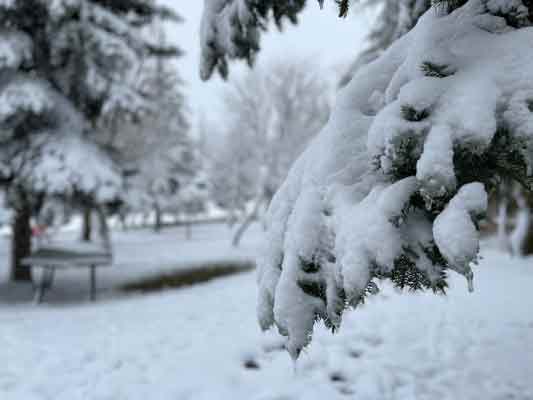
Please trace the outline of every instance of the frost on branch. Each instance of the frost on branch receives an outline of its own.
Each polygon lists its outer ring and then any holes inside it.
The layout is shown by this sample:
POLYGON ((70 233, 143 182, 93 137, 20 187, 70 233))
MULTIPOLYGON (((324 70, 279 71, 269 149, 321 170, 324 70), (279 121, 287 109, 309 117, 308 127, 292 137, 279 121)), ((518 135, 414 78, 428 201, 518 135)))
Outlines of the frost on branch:
POLYGON ((328 124, 296 163, 286 181, 273 199, 269 212, 267 238, 258 269, 259 293, 258 312, 261 326, 266 329, 273 325, 288 338, 288 349, 295 358, 310 341, 314 323, 319 319, 334 330, 340 326, 343 311, 360 303, 367 293, 377 290, 377 280, 389 279, 399 288, 422 289, 445 292, 448 269, 464 275, 472 288, 471 264, 476 261, 479 245, 477 223, 487 208, 487 195, 502 178, 515 180, 530 189, 533 133, 533 29, 524 27, 523 8, 505 8, 503 1, 472 0, 452 11, 441 7, 428 11, 413 30, 400 39, 375 61, 359 71, 341 94, 328 124))

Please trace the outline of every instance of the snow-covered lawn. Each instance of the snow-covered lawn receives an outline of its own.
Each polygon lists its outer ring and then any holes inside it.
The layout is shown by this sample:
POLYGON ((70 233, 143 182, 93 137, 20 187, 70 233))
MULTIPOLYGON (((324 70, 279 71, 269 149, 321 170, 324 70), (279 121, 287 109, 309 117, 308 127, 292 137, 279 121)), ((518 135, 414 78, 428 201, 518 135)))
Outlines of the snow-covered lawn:
MULTIPOLYGON (((109 269, 103 299, 94 304, 84 302, 83 293, 66 297, 67 302, 51 295, 49 302, 37 307, 19 298, 17 302, 0 303, 0 400, 146 400, 182 400, 255 399, 259 400, 402 399, 459 399, 533 399, 533 260, 514 260, 491 250, 484 250, 484 259, 476 270, 476 291, 469 295, 463 278, 451 279, 452 286, 446 298, 425 294, 399 296, 388 286, 355 312, 347 313, 341 331, 332 337, 325 329, 318 329, 312 344, 295 366, 282 348, 283 343, 274 333, 260 334, 255 317, 255 277, 253 273, 245 273, 189 288, 146 295, 121 295, 109 290, 114 285, 152 273, 157 269, 177 268, 206 261, 248 259, 257 248, 257 231, 246 238, 241 250, 229 250, 226 228, 214 226, 196 231, 193 242, 187 243, 179 230, 170 230, 157 237, 145 231, 115 234, 117 266, 109 269)), ((59 277, 56 287, 73 282, 75 277, 59 277)))
MULTIPOLYGON (((99 296, 104 298, 117 295, 112 290, 118 287, 167 272, 204 266, 211 263, 222 262, 231 262, 239 264, 252 260, 255 256, 260 229, 256 226, 252 227, 250 234, 244 239, 242 248, 236 249, 231 247, 231 231, 224 224, 206 224, 192 227, 192 240, 185 240, 185 227, 171 228, 164 230, 159 234, 155 234, 149 229, 113 232, 112 236, 114 256, 114 263, 112 268, 103 267, 98 269, 98 288, 99 296)), ((61 270, 56 275, 54 287, 45 297, 49 303, 79 302, 86 301, 88 288, 88 269, 79 270, 61 270)), ((25 286, 21 287, 5 286, 8 270, 6 264, 9 258, 9 245, 7 237, 0 237, 0 307, 2 301, 17 302, 25 299, 31 299, 31 288, 25 286)), ((64 230, 53 240, 65 244, 76 243, 80 230, 64 230)))

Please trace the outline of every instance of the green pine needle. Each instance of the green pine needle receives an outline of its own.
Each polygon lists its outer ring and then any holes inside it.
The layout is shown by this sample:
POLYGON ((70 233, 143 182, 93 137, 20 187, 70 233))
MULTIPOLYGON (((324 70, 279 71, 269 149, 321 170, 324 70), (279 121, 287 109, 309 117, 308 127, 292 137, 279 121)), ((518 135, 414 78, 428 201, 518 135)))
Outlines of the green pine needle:
POLYGON ((347 16, 348 15, 349 7, 349 0, 336 0, 339 10, 339 17, 343 18, 347 16))
POLYGON ((453 75, 455 72, 448 65, 442 64, 438 64, 427 61, 423 62, 420 68, 424 75, 428 77, 443 78, 453 75))

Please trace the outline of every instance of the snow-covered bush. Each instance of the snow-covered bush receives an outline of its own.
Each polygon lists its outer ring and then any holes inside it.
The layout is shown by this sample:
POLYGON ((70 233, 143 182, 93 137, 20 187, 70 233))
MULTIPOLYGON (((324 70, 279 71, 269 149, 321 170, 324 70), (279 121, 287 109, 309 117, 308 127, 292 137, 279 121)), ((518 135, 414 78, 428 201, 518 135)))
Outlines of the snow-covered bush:
POLYGON ((399 287, 445 292, 447 271, 451 269, 465 276, 472 288, 471 264, 475 263, 479 245, 477 225, 487 206, 487 194, 503 178, 512 179, 530 188, 533 132, 530 128, 533 118, 533 32, 528 8, 519 0, 469 0, 438 3, 421 18, 415 28, 396 42, 378 59, 360 70, 341 93, 328 124, 296 163, 271 204, 265 250, 259 262, 259 320, 265 330, 274 324, 288 339, 288 349, 295 358, 309 342, 315 321, 321 319, 334 330, 340 326, 343 310, 361 303, 366 293, 376 290, 376 280, 388 278, 399 287))

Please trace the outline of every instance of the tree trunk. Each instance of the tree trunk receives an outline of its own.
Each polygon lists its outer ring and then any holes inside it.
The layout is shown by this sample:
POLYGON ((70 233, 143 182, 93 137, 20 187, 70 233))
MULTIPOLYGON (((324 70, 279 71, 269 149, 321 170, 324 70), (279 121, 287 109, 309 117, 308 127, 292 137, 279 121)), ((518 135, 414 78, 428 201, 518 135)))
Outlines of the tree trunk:
POLYGON ((227 216, 226 219, 226 223, 228 227, 228 228, 232 229, 237 222, 238 221, 238 217, 236 212, 232 210, 230 211, 229 211, 227 216))
POLYGON ((161 231, 162 227, 162 214, 160 206, 156 203, 155 205, 154 203, 154 212, 155 216, 154 223, 154 230, 157 234, 158 233, 161 231))
POLYGON ((533 253, 533 219, 530 213, 529 221, 528 230, 526 234, 523 246, 523 254, 526 255, 532 255, 533 253))
POLYGON ((242 224, 237 230, 233 238, 232 243, 233 247, 238 247, 243 236, 245 232, 256 218, 261 205, 261 199, 258 199, 251 213, 245 219, 242 224))
POLYGON ((523 4, 527 7, 529 16, 529 21, 533 23, 533 0, 523 0, 523 4))
POLYGON ((517 210, 515 218, 515 225, 510 237, 511 246, 513 255, 518 256, 522 256, 526 255, 527 239, 528 233, 531 229, 530 209, 527 204, 525 197, 521 190, 517 189, 515 196, 517 205, 517 210))
POLYGON ((498 205, 497 226, 497 231, 498 245, 500 246, 500 250, 507 253, 511 253, 512 252, 508 234, 507 230, 508 220, 507 222, 508 214, 508 200, 506 196, 502 196, 498 205))
POLYGON ((82 223, 82 229, 81 240, 86 242, 90 242, 91 241, 92 233, 92 210, 90 206, 86 206, 83 210, 82 223))
POLYGON ((99 228, 99 234, 101 241, 102 239, 102 244, 106 251, 111 252, 111 240, 109 228, 107 221, 106 215, 102 207, 96 207, 96 213, 98 218, 99 228))
POLYGON ((121 226, 121 228, 123 231, 127 231, 128 228, 127 223, 127 215, 126 211, 120 211, 118 215, 121 226))
POLYGON ((527 193, 526 198, 528 214, 528 221, 527 232, 525 236, 523 247, 523 255, 533 255, 533 196, 527 193))
POLYGON ((192 225, 190 220, 188 220, 185 222, 186 236, 186 240, 191 240, 192 236, 192 225))
POLYGON ((243 236, 245 232, 253 221, 255 217, 254 213, 250 213, 247 217, 243 223, 237 230, 233 238, 232 242, 232 246, 234 247, 238 247, 243 236))
POLYGON ((149 212, 144 212, 142 216, 141 226, 144 228, 148 227, 149 224, 150 214, 149 212))
POLYGON ((31 206, 26 201, 22 201, 19 208, 16 209, 12 227, 12 239, 11 280, 14 281, 31 281, 32 277, 30 268, 21 265, 21 260, 25 257, 29 256, 31 252, 31 243, 32 235, 30 222, 31 220, 31 206))

